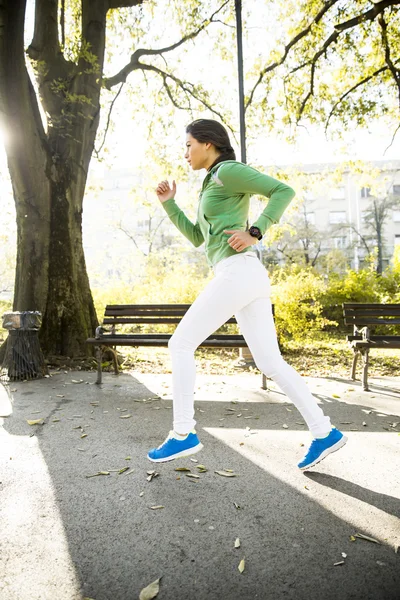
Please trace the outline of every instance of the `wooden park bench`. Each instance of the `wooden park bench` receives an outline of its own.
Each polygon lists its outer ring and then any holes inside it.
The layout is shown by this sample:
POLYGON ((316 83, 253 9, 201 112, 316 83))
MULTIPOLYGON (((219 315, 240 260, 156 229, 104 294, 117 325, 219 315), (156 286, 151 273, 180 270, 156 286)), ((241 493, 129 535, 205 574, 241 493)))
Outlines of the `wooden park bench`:
POLYGON ((368 375, 369 353, 370 349, 379 348, 400 348, 400 335, 394 335, 390 332, 382 334, 380 331, 377 335, 371 331, 378 326, 387 328, 391 326, 400 324, 400 304, 381 304, 373 303, 369 304, 357 303, 343 303, 343 310, 345 325, 353 325, 353 334, 347 336, 347 340, 350 344, 354 352, 351 373, 351 379, 355 379, 356 368, 358 357, 361 354, 363 362, 363 371, 362 382, 364 391, 369 391, 368 386, 368 375))
MULTIPOLYGON (((135 332, 125 333, 117 333, 117 326, 126 325, 151 325, 155 326, 162 325, 178 324, 191 305, 187 304, 145 304, 141 305, 106 305, 103 324, 96 328, 95 338, 89 338, 86 343, 96 346, 97 370, 97 384, 101 384, 102 378, 102 368, 103 352, 107 348, 112 351, 115 375, 119 373, 116 346, 130 346, 137 347, 141 346, 164 347, 168 346, 168 342, 172 335, 171 333, 139 333, 135 332), (109 330, 104 326, 110 326, 109 330)), ((199 346, 211 348, 242 348, 247 346, 243 336, 236 333, 222 334, 214 333, 199 346)), ((262 373, 262 389, 267 390, 266 377, 262 373)), ((236 323, 236 319, 232 316, 225 324, 236 323)))

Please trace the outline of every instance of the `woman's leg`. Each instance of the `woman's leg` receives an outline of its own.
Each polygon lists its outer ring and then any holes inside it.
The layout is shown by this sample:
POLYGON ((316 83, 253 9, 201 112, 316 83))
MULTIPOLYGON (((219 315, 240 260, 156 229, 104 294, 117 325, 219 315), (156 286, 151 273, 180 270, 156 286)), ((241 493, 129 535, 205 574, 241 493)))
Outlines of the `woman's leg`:
POLYGON ((179 324, 170 340, 169 345, 172 361, 173 397, 173 428, 176 433, 183 435, 191 431, 195 427, 194 410, 195 362, 194 353, 198 346, 229 319, 232 315, 249 302, 252 296, 251 291, 241 285, 241 281, 234 274, 244 262, 244 256, 239 257, 235 260, 221 266, 214 278, 194 302, 179 324))
POLYGON ((255 300, 236 313, 236 318, 242 333, 245 338, 257 366, 264 374, 274 380, 297 408, 306 422, 314 438, 321 438, 327 436, 332 428, 329 417, 325 416, 314 397, 310 392, 304 380, 281 356, 277 340, 270 299, 266 297, 262 297, 255 300))

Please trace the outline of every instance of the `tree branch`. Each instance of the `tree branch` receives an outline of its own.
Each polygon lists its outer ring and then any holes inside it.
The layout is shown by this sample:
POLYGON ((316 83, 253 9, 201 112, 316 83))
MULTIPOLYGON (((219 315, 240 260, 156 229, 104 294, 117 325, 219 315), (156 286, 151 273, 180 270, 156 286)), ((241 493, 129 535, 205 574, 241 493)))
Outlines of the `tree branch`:
POLYGON ((397 133, 398 132, 400 128, 400 124, 399 124, 395 131, 393 135, 392 140, 388 147, 385 150, 383 154, 384 155, 385 155, 388 149, 393 145, 395 137, 396 137, 397 133))
POLYGON ((235 136, 235 133, 230 125, 226 121, 223 115, 216 110, 203 98, 195 91, 195 86, 188 82, 183 82, 178 78, 171 74, 164 71, 156 66, 138 62, 137 69, 152 71, 159 74, 162 77, 165 89, 171 101, 177 109, 190 110, 190 108, 180 107, 173 97, 171 90, 168 84, 167 80, 170 79, 176 83, 187 95, 191 96, 212 112, 219 117, 219 118, 235 136))
POLYGON ((385 61, 389 69, 392 74, 393 78, 398 89, 399 99, 399 108, 400 106, 400 70, 396 68, 392 61, 390 53, 390 49, 388 40, 387 35, 387 24, 384 18, 384 14, 380 14, 378 18, 378 22, 381 28, 382 32, 382 41, 385 51, 385 61))
POLYGON ((213 21, 213 17, 219 13, 229 2, 231 0, 225 0, 225 2, 213 13, 209 19, 205 19, 198 29, 186 35, 178 42, 166 47, 159 49, 138 49, 131 55, 131 59, 129 63, 115 75, 104 80, 104 83, 107 89, 111 89, 116 84, 126 81, 127 76, 133 71, 139 68, 139 60, 142 56, 149 55, 161 55, 166 52, 169 52, 176 49, 187 41, 195 38, 213 21))
POLYGON ((400 4, 400 0, 381 0, 381 2, 375 3, 373 8, 343 23, 335 25, 334 27, 336 31, 342 32, 347 29, 352 28, 366 21, 372 21, 379 15, 387 8, 396 5, 400 4))
POLYGON ((286 45, 282 56, 279 60, 272 63, 260 72, 259 77, 250 94, 245 106, 245 110, 247 110, 248 106, 252 103, 255 91, 262 81, 266 74, 284 63, 292 47, 296 45, 300 40, 309 34, 313 26, 319 22, 325 14, 329 9, 340 0, 328 0, 325 5, 306 28, 300 32, 286 45))
POLYGON ((57 13, 58 3, 53 0, 36 0, 35 7, 35 19, 33 39, 27 50, 27 53, 31 59, 36 60, 44 59, 46 60, 51 58, 54 62, 54 57, 62 53, 61 52, 58 37, 58 24, 57 13))
POLYGON ((108 132, 111 116, 112 111, 115 103, 122 90, 122 89, 125 84, 123 83, 122 82, 118 91, 114 97, 111 103, 108 114, 106 126, 104 134, 103 140, 98 150, 94 147, 94 152, 96 153, 97 159, 105 143, 106 137, 108 132))
POLYGON ((388 67, 382 67, 370 75, 365 78, 361 80, 340 97, 338 101, 334 105, 328 117, 325 127, 325 134, 329 125, 329 122, 335 111, 337 106, 349 95, 353 92, 359 87, 363 85, 372 79, 376 76, 388 69, 388 67))
POLYGON ((109 9, 115 9, 127 7, 132 7, 141 4, 143 4, 144 0, 109 0, 109 9))

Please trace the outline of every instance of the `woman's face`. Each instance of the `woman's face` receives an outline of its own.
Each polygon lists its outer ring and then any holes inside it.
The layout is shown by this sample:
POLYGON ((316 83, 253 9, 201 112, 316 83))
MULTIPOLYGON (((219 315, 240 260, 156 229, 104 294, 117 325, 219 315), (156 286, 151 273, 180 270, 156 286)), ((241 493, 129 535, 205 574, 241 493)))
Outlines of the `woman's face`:
POLYGON ((186 147, 185 158, 193 170, 199 170, 203 168, 207 168, 210 161, 210 149, 212 145, 211 143, 202 143, 195 139, 192 135, 188 133, 186 139, 186 147))

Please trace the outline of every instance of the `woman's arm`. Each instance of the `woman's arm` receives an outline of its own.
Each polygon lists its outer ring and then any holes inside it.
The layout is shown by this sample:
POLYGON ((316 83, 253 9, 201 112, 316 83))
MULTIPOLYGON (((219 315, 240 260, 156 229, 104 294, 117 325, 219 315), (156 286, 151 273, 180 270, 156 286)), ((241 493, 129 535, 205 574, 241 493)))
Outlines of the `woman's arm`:
POLYGON ((294 190, 289 186, 269 176, 263 174, 253 168, 241 163, 232 163, 222 164, 215 174, 215 180, 221 184, 229 191, 233 193, 237 193, 262 195, 270 199, 269 200, 266 207, 259 217, 252 225, 258 227, 263 235, 272 224, 278 222, 289 204, 295 195, 294 190))
POLYGON ((189 220, 183 212, 177 205, 174 199, 169 199, 162 204, 170 219, 177 228, 195 247, 199 247, 204 242, 204 238, 202 234, 198 223, 194 224, 189 220))

